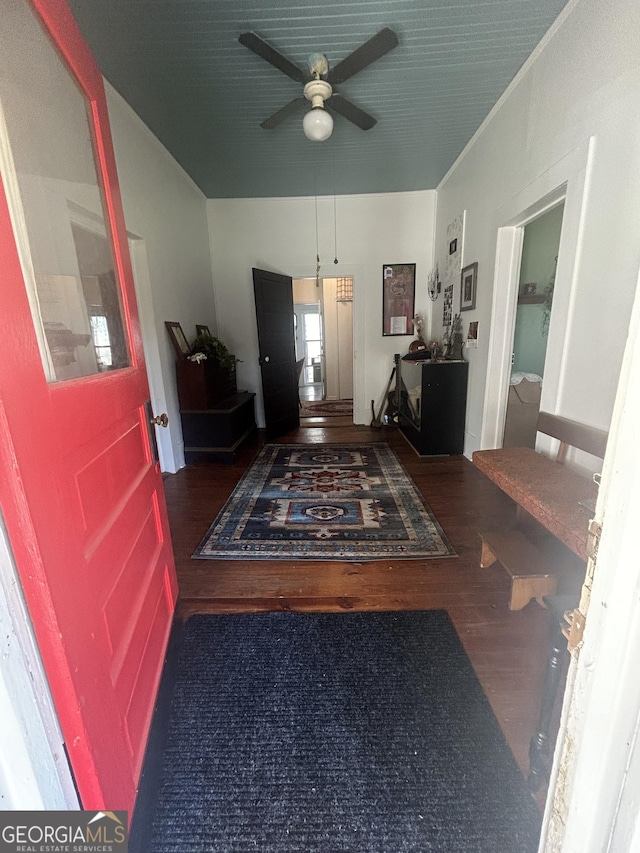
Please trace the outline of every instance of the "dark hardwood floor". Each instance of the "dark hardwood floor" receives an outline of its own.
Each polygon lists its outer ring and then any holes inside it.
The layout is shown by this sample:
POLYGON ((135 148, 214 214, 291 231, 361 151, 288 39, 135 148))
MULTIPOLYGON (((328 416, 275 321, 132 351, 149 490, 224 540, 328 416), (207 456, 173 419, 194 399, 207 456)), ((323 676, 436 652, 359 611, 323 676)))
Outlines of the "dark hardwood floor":
POLYGON ((184 619, 195 613, 231 613, 270 610, 323 611, 421 609, 443 608, 449 613, 523 773, 528 771, 528 743, 537 723, 549 628, 548 613, 534 601, 517 613, 508 610, 508 578, 498 564, 486 569, 479 568, 479 528, 511 519, 514 511, 509 499, 462 457, 420 459, 397 430, 342 425, 328 418, 324 424, 315 421, 286 436, 282 441, 319 442, 364 442, 386 440, 394 448, 442 526, 458 556, 444 559, 369 562, 360 564, 335 562, 231 561, 191 560, 193 551, 259 448, 259 437, 243 448, 233 465, 217 464, 186 468, 166 478, 165 484, 180 590, 179 613, 184 619))

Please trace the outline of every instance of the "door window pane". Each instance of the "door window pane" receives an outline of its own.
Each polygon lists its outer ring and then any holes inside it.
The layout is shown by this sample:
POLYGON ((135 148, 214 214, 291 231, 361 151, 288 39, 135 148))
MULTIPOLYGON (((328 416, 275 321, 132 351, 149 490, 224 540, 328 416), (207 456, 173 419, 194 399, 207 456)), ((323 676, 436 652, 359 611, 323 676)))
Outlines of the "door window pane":
POLYGON ((0 29, 0 134, 9 144, 0 147, 0 166, 10 202, 13 225, 47 378, 52 381, 76 378, 128 366, 129 358, 123 319, 120 289, 94 156, 91 126, 86 99, 43 29, 35 13, 24 0, 3 0, 3 25, 0 29))

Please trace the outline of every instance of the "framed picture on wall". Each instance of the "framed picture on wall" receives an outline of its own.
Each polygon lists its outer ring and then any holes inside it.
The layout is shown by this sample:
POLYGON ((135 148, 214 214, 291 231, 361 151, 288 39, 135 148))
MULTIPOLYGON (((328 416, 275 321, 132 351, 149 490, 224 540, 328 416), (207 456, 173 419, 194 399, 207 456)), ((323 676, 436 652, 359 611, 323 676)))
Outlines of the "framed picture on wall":
POLYGON ((415 312, 415 276, 416 264, 389 264, 383 266, 383 336, 413 335, 413 326, 412 322, 415 312))
POLYGON ((461 273, 461 286, 460 309, 462 311, 471 310, 475 309, 478 265, 476 262, 464 268, 461 273))
POLYGON ((197 336, 204 335, 211 335, 209 328, 207 325, 196 325, 196 334, 197 336))
POLYGON ((179 358, 186 359, 191 353, 191 348, 188 342, 179 322, 171 321, 165 321, 165 325, 169 333, 173 345, 179 358))
POLYGON ((446 238, 446 246, 443 281, 446 286, 457 283, 461 271, 463 260, 463 246, 466 212, 464 211, 449 222, 447 227, 446 238))

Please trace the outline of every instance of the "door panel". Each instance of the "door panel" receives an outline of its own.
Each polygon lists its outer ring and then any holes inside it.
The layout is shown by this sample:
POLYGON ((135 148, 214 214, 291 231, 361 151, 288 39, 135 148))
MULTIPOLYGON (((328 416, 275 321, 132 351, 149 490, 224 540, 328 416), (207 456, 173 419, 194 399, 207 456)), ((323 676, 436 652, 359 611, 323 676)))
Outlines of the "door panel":
POLYGON ((152 457, 145 404, 149 395, 101 77, 63 0, 4 0, 0 48, 0 113, 9 133, 0 128, 0 267, 4 270, 0 297, 0 498, 26 599, 84 808, 132 811, 177 591, 160 470, 152 457), (52 147, 48 158, 23 135, 20 110, 37 117, 39 132, 52 139, 60 135, 73 155, 70 166, 52 147), (87 132, 83 135, 65 109, 68 91, 86 98, 87 132), (61 85, 61 66, 73 86, 61 85), (32 199, 45 200, 49 216, 32 199), (95 154, 94 183, 88 163, 95 154), (51 39, 40 23, 49 25, 51 39))
POLYGON ((286 276, 253 268, 254 289, 267 437, 272 439, 299 427, 298 377, 296 366, 292 279, 286 276))

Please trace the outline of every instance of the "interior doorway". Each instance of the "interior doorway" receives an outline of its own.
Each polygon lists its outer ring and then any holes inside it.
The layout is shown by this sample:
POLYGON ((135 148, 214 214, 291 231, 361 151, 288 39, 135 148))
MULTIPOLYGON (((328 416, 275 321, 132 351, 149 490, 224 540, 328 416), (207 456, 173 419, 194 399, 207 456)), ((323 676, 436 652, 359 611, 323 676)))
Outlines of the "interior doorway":
POLYGON ((296 360, 304 359, 299 382, 300 400, 305 401, 330 401, 351 400, 353 396, 353 277, 321 279, 319 285, 315 279, 294 279, 293 284, 296 342, 296 360))
POLYGON ((302 367, 299 378, 300 394, 300 400, 324 400, 325 392, 323 363, 324 359, 323 348, 323 336, 321 306, 319 302, 315 303, 294 304, 296 339, 296 361, 302 360, 302 367))
POLYGON ((553 298, 564 207, 561 203, 524 225, 516 311, 503 443, 504 447, 526 447, 535 448, 537 419, 540 408, 549 327, 553 298))

